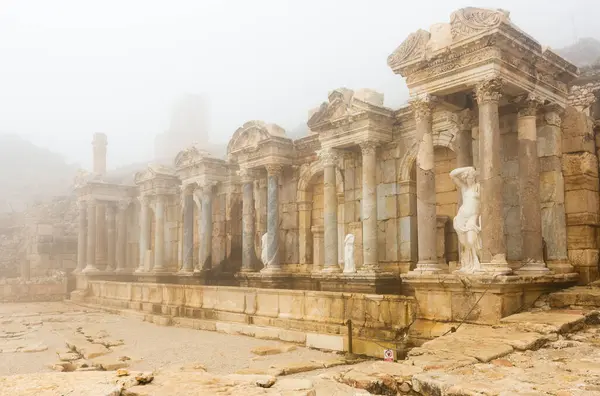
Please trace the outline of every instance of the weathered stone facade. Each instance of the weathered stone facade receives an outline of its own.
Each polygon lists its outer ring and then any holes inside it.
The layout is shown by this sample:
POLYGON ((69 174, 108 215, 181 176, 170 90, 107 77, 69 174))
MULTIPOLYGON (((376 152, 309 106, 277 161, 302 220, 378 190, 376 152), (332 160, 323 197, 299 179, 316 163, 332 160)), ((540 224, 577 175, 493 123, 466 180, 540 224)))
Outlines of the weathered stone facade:
MULTIPOLYGON (((408 105, 396 110, 384 107, 382 94, 366 89, 336 88, 308 118, 309 135, 292 141, 280 126, 251 120, 235 131, 227 147, 227 160, 216 158, 194 146, 178 154, 171 168, 153 165, 135 176, 135 185, 115 185, 102 180, 106 159, 94 157, 97 178, 85 181, 77 188, 80 207, 78 272, 82 272, 81 288, 93 280, 174 284, 214 284, 276 289, 411 295, 416 297, 416 316, 421 324, 440 320, 494 323, 535 300, 541 293, 577 282, 587 283, 598 278, 598 145, 595 138, 596 83, 577 84, 578 68, 515 27, 506 11, 468 8, 452 13, 450 23, 434 25, 431 32, 420 30, 410 35, 388 58, 389 68, 406 79, 411 98, 408 105), (481 211, 481 266, 475 274, 454 273, 459 261, 459 247, 453 221, 462 200, 448 173, 455 168, 471 166, 479 172, 481 211), (353 234, 356 273, 342 273, 345 235, 353 234)), ((111 285, 106 284, 95 298, 106 299, 111 285)))

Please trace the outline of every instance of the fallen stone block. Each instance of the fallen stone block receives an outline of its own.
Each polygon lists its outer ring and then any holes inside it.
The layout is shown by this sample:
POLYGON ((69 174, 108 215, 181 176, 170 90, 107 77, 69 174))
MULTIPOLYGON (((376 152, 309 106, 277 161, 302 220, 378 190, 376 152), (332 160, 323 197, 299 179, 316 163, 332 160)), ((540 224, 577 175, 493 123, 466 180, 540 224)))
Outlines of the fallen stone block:
POLYGON ((128 367, 129 365, 127 362, 119 360, 113 357, 109 356, 102 356, 92 360, 91 363, 92 365, 100 368, 106 371, 114 371, 128 367))
POLYGON ((253 348, 251 351, 252 353, 260 356, 280 354, 286 352, 292 351, 296 349, 296 345, 282 345, 280 346, 264 346, 253 348))

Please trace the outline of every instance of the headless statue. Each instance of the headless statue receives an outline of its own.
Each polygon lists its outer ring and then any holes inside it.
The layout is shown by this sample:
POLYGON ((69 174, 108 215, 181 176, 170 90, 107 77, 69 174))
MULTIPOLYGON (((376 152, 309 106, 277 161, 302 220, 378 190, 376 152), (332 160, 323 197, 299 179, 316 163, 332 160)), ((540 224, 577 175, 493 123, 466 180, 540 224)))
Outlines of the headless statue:
POLYGON ((353 234, 347 234, 344 241, 344 268, 343 273, 355 273, 356 271, 354 259, 354 242, 355 238, 353 234))

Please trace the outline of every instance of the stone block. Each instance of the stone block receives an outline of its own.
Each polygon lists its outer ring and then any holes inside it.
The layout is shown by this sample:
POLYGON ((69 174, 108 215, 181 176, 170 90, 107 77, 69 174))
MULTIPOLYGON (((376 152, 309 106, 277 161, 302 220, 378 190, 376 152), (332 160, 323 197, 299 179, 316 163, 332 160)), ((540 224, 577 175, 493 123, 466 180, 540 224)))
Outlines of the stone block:
POLYGON ((217 302, 214 308, 219 310, 224 311, 240 313, 245 312, 245 290, 237 288, 219 288, 217 291, 217 302))
POLYGON ((555 126, 551 125, 546 125, 537 129, 537 143, 538 157, 559 156, 562 154, 562 133, 560 127, 555 126))
POLYGON ((436 173, 435 178, 435 185, 436 193, 454 191, 456 191, 456 187, 452 181, 449 175, 449 173, 445 173, 445 172, 440 174, 436 173))
POLYGON ((598 177, 586 174, 580 174, 576 175, 569 175, 564 178, 564 191, 583 190, 588 190, 598 192, 599 184, 598 177))
POLYGON ((261 327, 257 326, 254 331, 254 336, 257 338, 262 339, 266 339, 275 340, 279 339, 280 334, 281 330, 277 328, 265 327, 261 327))
POLYGON ((448 191, 450 192, 437 193, 436 196, 436 204, 439 205, 456 204, 458 200, 457 192, 455 191, 448 191))
POLYGON ((345 343, 344 336, 338 335, 317 334, 313 333, 306 333, 306 346, 314 348, 335 351, 345 351, 345 343))
POLYGON ((344 221, 345 223, 349 223, 357 221, 359 221, 358 215, 355 210, 356 205, 355 201, 346 201, 344 204, 344 221))
POLYGON ((598 213, 598 192, 589 190, 574 190, 572 191, 566 191, 565 196, 565 209, 567 214, 576 213, 598 213))
POLYGON ((588 152, 578 153, 564 154, 562 157, 562 170, 565 177, 575 175, 585 174, 593 176, 598 176, 598 160, 595 154, 588 152))
POLYGON ((298 331, 281 329, 279 332, 279 339, 286 342, 290 342, 302 344, 305 344, 306 340, 306 333, 298 331))
POLYGON ((398 223, 395 219, 391 219, 385 222, 385 231, 384 235, 385 239, 385 257, 386 261, 398 261, 398 223))
POLYGON ((569 249, 592 249, 597 247, 597 240, 596 227, 583 225, 584 226, 571 226, 567 227, 567 244, 569 249))
POLYGON ((598 267, 576 267, 576 270, 579 274, 579 284, 582 285, 586 285, 597 280, 600 277, 598 267))
POLYGON ((416 297, 419 302, 419 317, 425 319, 447 321, 452 320, 451 291, 415 290, 416 297))
POLYGON ((398 195, 398 208, 399 206, 398 214, 403 217, 406 216, 416 215, 416 195, 409 193, 406 193, 398 195))
POLYGON ((540 168, 540 172, 561 171, 562 171, 562 162, 560 157, 556 156, 551 156, 547 157, 541 157, 539 158, 540 168))
POLYGON ((277 295, 277 291, 263 290, 257 290, 256 295, 256 314, 261 316, 272 317, 278 317, 279 313, 279 300, 277 295))
POLYGON ((283 229, 297 229, 298 227, 298 212, 294 211, 296 212, 283 212, 281 215, 281 221, 280 228, 283 229))
POLYGON ((355 168, 346 168, 345 171, 344 183, 344 187, 345 191, 353 190, 356 188, 355 179, 355 168))
POLYGON ((385 196, 383 197, 378 195, 377 214, 378 220, 385 220, 397 217, 397 200, 395 195, 391 196, 385 196))
POLYGON ((382 179, 381 177, 382 183, 393 183, 395 184, 397 168, 395 159, 388 159, 381 162, 382 179))
POLYGON ((599 259, 599 249, 568 249, 568 257, 571 264, 576 267, 597 267, 599 259))
POLYGON ((288 319, 302 319, 304 315, 304 291, 298 291, 286 290, 280 292, 278 296, 279 302, 279 318, 288 319))

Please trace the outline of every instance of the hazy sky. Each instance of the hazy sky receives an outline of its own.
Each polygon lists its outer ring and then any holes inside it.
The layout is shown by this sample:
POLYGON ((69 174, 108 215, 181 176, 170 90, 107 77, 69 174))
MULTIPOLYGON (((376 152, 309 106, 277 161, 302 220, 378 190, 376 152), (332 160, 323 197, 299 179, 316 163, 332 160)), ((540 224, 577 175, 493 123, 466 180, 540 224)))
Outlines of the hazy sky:
POLYGON ((68 160, 89 168, 91 161, 91 137, 94 132, 105 132, 109 139, 109 168, 150 158, 153 152, 154 135, 167 129, 170 109, 176 97, 185 92, 203 94, 210 102, 210 137, 214 142, 226 142, 234 131, 246 121, 258 118, 291 129, 306 121, 308 110, 325 101, 329 90, 343 86, 354 89, 368 87, 384 93, 386 106, 398 108, 407 97, 404 81, 387 67, 386 58, 411 32, 438 22, 448 22, 451 11, 470 5, 508 9, 514 23, 546 45, 556 48, 570 44, 577 38, 589 36, 600 38, 600 0, 506 0, 469 2, 452 0, 407 1, 301 0, 296 1, 224 0, 0 0, 0 131, 20 134, 38 144, 64 154, 68 160))

